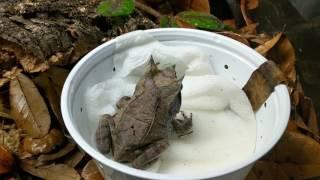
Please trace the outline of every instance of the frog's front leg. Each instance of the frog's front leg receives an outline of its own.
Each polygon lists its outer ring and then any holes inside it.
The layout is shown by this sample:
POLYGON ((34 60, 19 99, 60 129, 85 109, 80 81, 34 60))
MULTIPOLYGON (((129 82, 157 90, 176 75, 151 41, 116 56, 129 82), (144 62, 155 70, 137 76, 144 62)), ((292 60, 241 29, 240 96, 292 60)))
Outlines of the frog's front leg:
POLYGON ((166 150, 169 145, 169 141, 164 139, 162 140, 157 141, 150 145, 132 162, 132 167, 139 169, 141 169, 151 162, 157 159, 164 150, 166 150))
POLYGON ((183 117, 183 119, 176 118, 172 120, 172 125, 174 130, 179 137, 192 133, 192 113, 191 113, 189 118, 182 110, 181 113, 183 117))
POLYGON ((100 121, 95 135, 97 147, 100 152, 104 154, 108 154, 110 152, 112 143, 110 128, 110 121, 113 121, 112 116, 111 116, 107 114, 103 115, 100 121))

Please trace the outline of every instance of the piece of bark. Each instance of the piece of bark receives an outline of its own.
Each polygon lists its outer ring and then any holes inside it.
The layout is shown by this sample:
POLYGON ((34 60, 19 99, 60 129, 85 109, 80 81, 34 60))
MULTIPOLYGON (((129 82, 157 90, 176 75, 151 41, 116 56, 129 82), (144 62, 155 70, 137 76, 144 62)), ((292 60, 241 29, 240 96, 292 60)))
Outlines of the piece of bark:
POLYGON ((87 1, 41 1, 37 2, 23 1, 4 1, 0 0, 0 39, 1 43, 0 50, 5 51, 10 55, 10 62, 8 66, 19 63, 25 71, 30 72, 46 71, 49 67, 50 63, 56 63, 58 58, 71 60, 71 63, 99 44, 103 37, 103 33, 93 23, 95 12, 95 7, 99 1, 85 0, 87 1), (81 46, 81 48, 75 48, 81 46))
POLYGON ((66 1, 62 0, 48 1, 50 0, 34 1, 13 0, 9 1, 0 0, 0 86, 8 81, 23 69, 25 72, 38 72, 45 71, 49 68, 51 64, 58 65, 66 65, 75 62, 92 49, 99 45, 103 40, 108 40, 124 33, 140 29, 148 29, 157 27, 156 24, 136 10, 133 14, 128 17, 115 18, 115 19, 103 17, 96 13, 96 8, 101 0, 85 0, 81 1, 75 0, 66 1))
POLYGON ((286 83, 287 81, 284 75, 273 61, 266 61, 255 70, 252 74, 250 78, 243 88, 243 89, 248 97, 254 111, 257 111, 260 107, 274 90, 275 86, 281 83, 286 83))

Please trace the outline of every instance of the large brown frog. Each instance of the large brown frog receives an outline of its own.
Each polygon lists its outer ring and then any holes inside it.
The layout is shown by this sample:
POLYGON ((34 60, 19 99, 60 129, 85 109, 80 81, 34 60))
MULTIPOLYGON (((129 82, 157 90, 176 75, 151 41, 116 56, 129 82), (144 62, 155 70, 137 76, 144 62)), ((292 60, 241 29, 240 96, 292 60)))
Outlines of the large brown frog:
POLYGON ((103 153, 109 153, 112 148, 113 159, 120 162, 131 163, 132 167, 141 169, 151 162, 157 159, 162 152, 169 146, 168 137, 173 129, 179 137, 192 132, 192 116, 188 117, 182 112, 184 119, 175 119, 176 114, 180 111, 181 101, 182 78, 177 80, 177 78, 174 66, 160 70, 151 58, 148 70, 137 84, 134 93, 132 97, 125 96, 120 99, 117 104, 118 112, 112 116, 107 114, 100 120, 99 126, 96 132, 96 140, 98 149, 103 153))

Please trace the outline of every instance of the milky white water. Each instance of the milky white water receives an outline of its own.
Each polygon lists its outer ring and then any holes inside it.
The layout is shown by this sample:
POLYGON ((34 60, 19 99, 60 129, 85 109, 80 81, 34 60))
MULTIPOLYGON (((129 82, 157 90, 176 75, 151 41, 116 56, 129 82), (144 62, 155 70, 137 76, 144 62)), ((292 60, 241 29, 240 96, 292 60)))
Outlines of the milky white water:
POLYGON ((186 89, 182 91, 182 109, 187 113, 193 113, 193 133, 182 138, 171 138, 169 147, 160 157, 159 161, 150 167, 148 170, 162 173, 182 175, 191 175, 204 173, 214 169, 223 168, 245 159, 252 155, 255 149, 256 133, 256 123, 252 112, 250 112, 250 104, 247 104, 246 97, 233 83, 223 78, 211 75, 213 76, 199 76, 195 77, 189 76, 185 76, 184 87, 186 89), (215 85, 218 92, 213 91, 205 92, 210 85, 215 85), (213 97, 211 94, 217 94, 213 97), (243 108, 244 105, 248 108, 243 108))
POLYGON ((254 143, 255 131, 254 123, 246 122, 239 118, 236 114, 229 110, 219 111, 220 112, 200 111, 193 110, 194 118, 193 133, 186 137, 178 139, 170 140, 170 147, 160 156, 160 163, 158 168, 158 172, 163 173, 188 175, 206 172, 208 172, 213 169, 225 167, 252 155, 254 148, 254 143))
POLYGON ((167 47, 156 41, 147 35, 141 34, 144 36, 133 36, 131 40, 127 40, 119 43, 117 48, 124 49, 127 47, 131 47, 121 53, 115 55, 114 62, 117 71, 113 78, 97 84, 89 88, 86 94, 86 104, 90 121, 98 121, 100 115, 105 113, 112 114, 116 112, 115 104, 119 98, 126 95, 131 97, 137 82, 142 75, 151 53, 156 61, 162 66, 176 64, 176 68, 178 76, 184 74, 182 94, 182 109, 188 114, 192 112, 193 116, 193 133, 181 138, 172 137, 169 139, 170 145, 166 151, 162 153, 158 161, 151 165, 147 170, 155 172, 182 175, 193 175, 205 173, 211 170, 216 169, 223 168, 244 160, 253 154, 256 142, 256 124, 255 117, 250 104, 244 92, 232 82, 215 74, 209 67, 211 66, 208 60, 208 56, 199 49, 187 47, 167 47))

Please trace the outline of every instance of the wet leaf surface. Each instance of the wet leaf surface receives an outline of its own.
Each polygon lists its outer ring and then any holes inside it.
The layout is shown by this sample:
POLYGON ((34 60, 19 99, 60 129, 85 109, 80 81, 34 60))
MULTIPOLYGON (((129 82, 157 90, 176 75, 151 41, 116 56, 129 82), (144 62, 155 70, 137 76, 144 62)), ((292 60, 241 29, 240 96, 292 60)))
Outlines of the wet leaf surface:
POLYGON ((10 82, 10 102, 11 112, 16 122, 17 126, 29 135, 33 137, 38 138, 43 136, 47 134, 50 128, 51 120, 46 104, 35 85, 26 75, 20 74, 14 79, 10 82))

